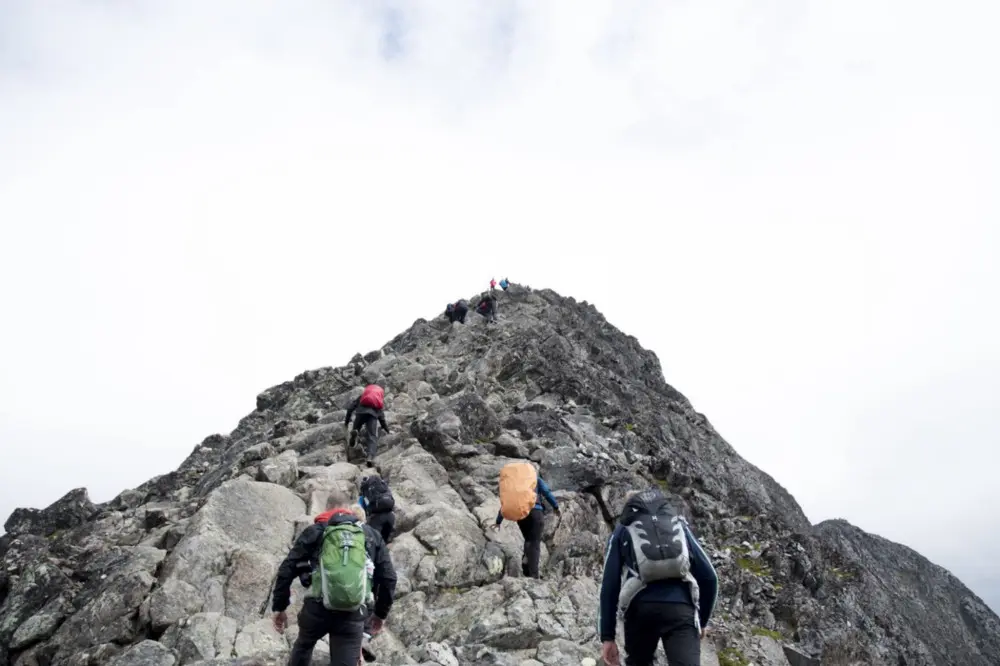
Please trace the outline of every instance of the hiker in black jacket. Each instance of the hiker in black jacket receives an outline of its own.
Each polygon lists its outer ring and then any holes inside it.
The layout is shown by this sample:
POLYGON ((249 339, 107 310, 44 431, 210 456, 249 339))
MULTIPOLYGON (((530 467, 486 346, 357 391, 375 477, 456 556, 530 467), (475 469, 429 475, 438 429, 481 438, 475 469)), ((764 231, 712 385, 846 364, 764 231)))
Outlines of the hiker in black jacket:
POLYGON ((711 618, 717 598, 718 578, 710 560, 688 527, 685 519, 670 508, 667 499, 657 487, 628 497, 618 524, 609 538, 600 593, 598 628, 604 663, 609 666, 619 666, 620 662, 615 636, 618 610, 624 613, 625 666, 652 666, 657 645, 662 641, 669 666, 700 666, 700 640, 711 618))
POLYGON ((380 532, 386 544, 390 543, 394 528, 396 517, 394 513, 394 498, 387 483, 382 477, 373 475, 363 477, 360 482, 359 505, 365 510, 368 525, 380 532))
POLYGON ((468 309, 468 304, 466 300, 462 299, 453 304, 448 304, 446 308, 445 315, 449 320, 450 323, 457 321, 464 324, 468 309))
MULTIPOLYGON (((329 635, 331 666, 357 666, 370 609, 364 606, 358 611, 329 611, 310 586, 306 592, 304 604, 298 616, 299 633, 291 652, 288 666, 301 666, 309 664, 314 646, 324 636, 329 635)), ((328 500, 328 517, 325 523, 316 522, 304 530, 279 568, 272 596, 273 624, 278 633, 283 633, 287 625, 286 610, 290 602, 290 587, 303 563, 307 563, 314 576, 318 574, 319 558, 326 527, 347 522, 360 523, 353 509, 353 502, 341 491, 333 491, 328 500)), ((370 619, 370 631, 373 636, 379 634, 393 604, 396 576, 388 548, 377 531, 367 525, 363 525, 367 558, 374 566, 372 585, 374 596, 373 613, 370 619)))
POLYGON ((485 318, 487 324, 496 322, 496 316, 497 304, 495 295, 490 292, 484 292, 477 306, 477 312, 485 318))
POLYGON ((379 423, 385 432, 389 434, 389 428, 386 422, 383 408, 384 400, 384 389, 377 384, 372 384, 365 387, 363 393, 348 406, 344 423, 345 427, 349 426, 352 415, 355 415, 354 428, 350 431, 348 450, 355 445, 358 432, 364 429, 366 444, 365 449, 367 466, 372 468, 376 454, 379 423))

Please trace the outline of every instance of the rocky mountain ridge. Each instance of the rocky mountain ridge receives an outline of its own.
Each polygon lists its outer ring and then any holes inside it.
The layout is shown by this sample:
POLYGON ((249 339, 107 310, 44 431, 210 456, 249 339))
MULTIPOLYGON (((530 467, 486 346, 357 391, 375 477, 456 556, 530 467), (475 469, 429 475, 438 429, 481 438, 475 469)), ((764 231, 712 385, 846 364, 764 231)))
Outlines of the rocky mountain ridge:
POLYGON ((1000 619, 954 577, 919 554, 838 520, 811 526, 793 497, 765 473, 743 460, 677 390, 667 384, 656 355, 610 325, 591 304, 516 285, 500 297, 499 323, 488 326, 471 311, 466 325, 423 319, 382 347, 342 366, 309 371, 258 395, 255 409, 228 435, 211 435, 178 468, 97 506, 78 488, 44 510, 18 509, 8 518, 0 545, 0 666, 165 666, 285 663, 303 590, 295 583, 290 629, 281 637, 269 626, 269 597, 278 563, 334 486, 353 487, 363 471, 344 459, 344 408, 368 381, 385 381, 390 435, 381 438, 378 463, 397 497, 397 533, 390 548, 399 577, 397 598, 384 633, 373 642, 381 664, 524 666, 576 664, 599 655, 596 628, 598 585, 606 539, 629 490, 658 483, 685 513, 720 574, 720 595, 702 662, 719 666, 1000 665, 1000 619), (498 508, 496 481, 500 466, 514 459, 536 460, 564 510, 546 525, 541 582, 520 577, 521 536, 517 529, 487 530, 498 508))

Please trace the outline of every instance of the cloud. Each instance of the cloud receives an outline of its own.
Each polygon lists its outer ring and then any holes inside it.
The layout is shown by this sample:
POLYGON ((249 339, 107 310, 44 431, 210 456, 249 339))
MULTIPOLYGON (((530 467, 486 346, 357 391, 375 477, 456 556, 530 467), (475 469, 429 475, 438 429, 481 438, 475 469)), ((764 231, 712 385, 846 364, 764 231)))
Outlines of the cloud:
POLYGON ((818 2, 391 2, 64 2, 0 4, 0 297, 6 321, 0 332, 0 435, 4 454, 0 514, 20 505, 46 505, 74 486, 87 485, 98 501, 174 467, 204 435, 230 430, 252 407, 254 394, 307 368, 343 363, 500 275, 592 301, 618 326, 658 353, 668 377, 745 457, 772 474, 796 496, 813 522, 837 515, 924 552, 1000 608, 995 482, 1000 330, 996 313, 1000 89, 992 70, 999 54, 991 33, 998 10, 980 3, 818 2), (950 525, 956 537, 939 543, 931 523, 950 525))

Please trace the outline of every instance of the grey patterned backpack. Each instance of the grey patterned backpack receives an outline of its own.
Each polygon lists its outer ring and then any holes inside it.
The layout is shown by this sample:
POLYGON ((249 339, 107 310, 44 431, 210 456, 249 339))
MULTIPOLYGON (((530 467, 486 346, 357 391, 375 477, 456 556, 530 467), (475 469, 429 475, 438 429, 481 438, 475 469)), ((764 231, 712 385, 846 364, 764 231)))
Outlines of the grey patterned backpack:
POLYGON ((624 578, 618 606, 624 611, 633 597, 650 582, 672 579, 684 581, 692 585, 692 596, 696 606, 698 601, 697 584, 690 572, 690 555, 682 517, 674 512, 667 500, 658 489, 654 488, 634 495, 626 504, 620 522, 629 539, 635 560, 629 564, 629 573, 624 578))

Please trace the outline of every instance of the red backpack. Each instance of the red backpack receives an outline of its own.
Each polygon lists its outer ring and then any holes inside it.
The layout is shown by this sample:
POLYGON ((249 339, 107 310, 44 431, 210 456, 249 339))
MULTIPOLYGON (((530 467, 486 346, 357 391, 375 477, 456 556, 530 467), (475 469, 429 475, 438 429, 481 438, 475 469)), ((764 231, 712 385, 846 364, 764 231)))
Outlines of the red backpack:
POLYGON ((365 387, 360 399, 360 405, 380 410, 384 409, 384 391, 382 387, 373 384, 365 387))

